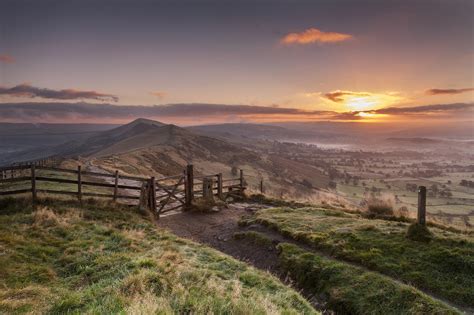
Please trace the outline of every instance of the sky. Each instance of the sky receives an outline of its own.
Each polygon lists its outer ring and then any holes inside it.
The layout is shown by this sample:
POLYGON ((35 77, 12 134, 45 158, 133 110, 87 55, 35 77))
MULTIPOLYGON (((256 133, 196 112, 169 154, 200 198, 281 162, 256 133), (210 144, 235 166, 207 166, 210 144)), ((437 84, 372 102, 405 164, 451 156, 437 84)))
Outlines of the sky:
POLYGON ((197 1, 134 1, 2 0, 0 12, 0 104, 0 121, 38 120, 43 121, 123 121, 142 113, 141 106, 151 106, 146 113, 158 118, 171 108, 177 123, 181 119, 189 124, 195 118, 203 122, 298 120, 349 120, 368 121, 426 119, 472 120, 474 91, 474 2, 461 0, 403 0, 263 1, 197 1), (31 109, 31 103, 35 103, 42 113, 36 118, 22 114, 31 109), (89 113, 73 112, 70 104, 81 104, 81 110, 89 113), (92 116, 99 106, 102 116, 92 116))

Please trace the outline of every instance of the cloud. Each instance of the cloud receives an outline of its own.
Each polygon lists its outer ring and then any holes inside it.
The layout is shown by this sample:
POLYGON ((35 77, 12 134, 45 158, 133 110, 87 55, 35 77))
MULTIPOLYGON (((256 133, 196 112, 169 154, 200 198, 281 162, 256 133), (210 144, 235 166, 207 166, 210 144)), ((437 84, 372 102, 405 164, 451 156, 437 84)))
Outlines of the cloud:
POLYGON ((305 45, 315 43, 325 44, 326 43, 335 43, 349 40, 354 38, 349 34, 338 33, 334 32, 325 32, 315 28, 311 28, 299 33, 290 33, 286 35, 282 38, 280 42, 287 45, 292 44, 296 44, 305 45))
POLYGON ((390 107, 374 110, 364 112, 371 113, 379 114, 398 115, 421 114, 437 113, 456 112, 462 112, 469 111, 474 109, 474 103, 455 103, 451 104, 440 104, 428 105, 409 107, 390 107))
POLYGON ((0 55, 0 62, 7 63, 7 64, 11 64, 15 62, 15 58, 13 58, 13 57, 9 55, 3 54, 4 55, 0 55))
POLYGON ((111 121, 122 122, 141 117, 153 118, 158 120, 177 121, 188 121, 193 124, 199 119, 213 119, 217 121, 222 121, 230 118, 237 119, 261 120, 274 119, 319 119, 326 119, 337 113, 330 111, 306 111, 294 108, 270 107, 263 106, 241 105, 210 104, 198 103, 158 105, 151 106, 131 105, 94 104, 86 103, 57 103, 0 103, 0 121, 44 122, 79 121, 111 121))
POLYGON ((138 105, 121 105, 81 103, 69 103, 60 102, 56 103, 0 103, 0 121, 10 122, 103 122, 124 123, 140 117, 144 117, 170 123, 190 124, 203 123, 216 123, 226 121, 269 122, 276 121, 351 121, 369 119, 376 119, 378 114, 408 118, 416 116, 424 119, 435 118, 445 115, 452 117, 467 117, 466 112, 471 113, 474 108, 474 103, 464 103, 429 105, 410 107, 390 107, 374 110, 337 112, 333 111, 310 111, 294 108, 261 106, 194 103, 146 106, 138 105))
POLYGON ((153 91, 155 92, 150 92, 150 94, 157 97, 161 100, 165 98, 167 94, 166 92, 160 91, 153 91))
POLYGON ((372 95, 371 93, 365 92, 361 92, 345 91, 338 90, 330 92, 324 94, 324 97, 334 102, 341 103, 345 101, 344 97, 347 96, 355 96, 368 97, 372 95))
POLYGON ((55 90, 51 89, 34 87, 28 84, 22 84, 10 88, 0 87, 0 96, 5 95, 16 97, 39 98, 62 100, 89 99, 104 101, 110 101, 117 102, 119 97, 113 95, 100 93, 95 91, 83 91, 72 89, 55 90))
POLYGON ((471 91, 474 91, 474 88, 453 89, 439 89, 433 88, 435 89, 430 89, 425 91, 425 94, 429 95, 433 95, 452 94, 459 94, 471 91))

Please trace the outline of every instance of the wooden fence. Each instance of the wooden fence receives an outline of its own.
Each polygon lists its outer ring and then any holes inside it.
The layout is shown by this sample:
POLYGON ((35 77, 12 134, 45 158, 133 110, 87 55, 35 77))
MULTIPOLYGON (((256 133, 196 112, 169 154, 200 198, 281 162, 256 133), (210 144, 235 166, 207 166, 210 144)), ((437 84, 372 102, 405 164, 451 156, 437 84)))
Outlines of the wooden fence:
POLYGON ((74 196, 81 201, 83 197, 89 197, 110 198, 116 201, 143 206, 153 211, 158 216, 169 211, 190 207, 194 198, 210 198, 217 197, 223 199, 230 195, 241 195, 245 189, 244 185, 243 170, 238 178, 223 179, 222 173, 202 176, 194 176, 194 168, 189 164, 182 174, 157 178, 153 177, 149 178, 122 174, 118 171, 112 173, 102 173, 83 170, 80 165, 75 169, 70 169, 48 166, 44 163, 31 163, 0 168, 0 196, 31 193, 34 203, 39 193, 68 195, 74 196))

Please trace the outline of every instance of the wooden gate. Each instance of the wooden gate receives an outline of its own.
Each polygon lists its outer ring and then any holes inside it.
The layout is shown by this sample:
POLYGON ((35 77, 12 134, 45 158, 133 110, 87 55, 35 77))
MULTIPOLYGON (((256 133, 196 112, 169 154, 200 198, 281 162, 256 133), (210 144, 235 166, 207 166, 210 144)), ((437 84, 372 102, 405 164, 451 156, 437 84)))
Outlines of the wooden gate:
POLYGON ((157 179, 153 183, 153 188, 156 212, 159 218, 161 214, 184 207, 186 202, 185 199, 185 178, 184 174, 157 179))

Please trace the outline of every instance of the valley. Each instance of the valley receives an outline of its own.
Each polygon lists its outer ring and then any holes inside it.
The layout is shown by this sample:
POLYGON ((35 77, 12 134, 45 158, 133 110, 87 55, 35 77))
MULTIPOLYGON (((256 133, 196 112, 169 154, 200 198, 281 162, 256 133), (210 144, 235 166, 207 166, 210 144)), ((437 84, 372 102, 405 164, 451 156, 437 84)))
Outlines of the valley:
MULTIPOLYGON (((385 137, 389 135, 411 135, 400 132, 375 133, 371 141, 364 141, 358 131, 349 126, 337 124, 330 128, 328 124, 318 125, 322 129, 314 134, 305 133, 311 126, 306 124, 299 128, 289 125, 227 124, 189 127, 185 128, 145 119, 138 119, 128 124, 120 126, 71 126, 69 132, 62 133, 61 140, 70 137, 65 144, 54 138, 57 130, 67 131, 65 125, 58 126, 42 125, 44 136, 53 132, 52 146, 25 149, 19 153, 9 154, 4 153, 3 163, 14 160, 32 160, 27 158, 53 155, 63 157, 65 165, 85 164, 107 172, 119 170, 125 174, 147 176, 153 173, 156 177, 173 175, 181 172, 189 164, 193 164, 197 175, 223 173, 225 177, 235 176, 238 169, 244 170, 246 186, 250 193, 264 193, 269 196, 282 199, 312 202, 323 201, 353 209, 365 209, 370 202, 381 200, 390 204, 399 215, 414 217, 417 203, 416 186, 423 185, 428 187, 428 214, 430 220, 464 229, 471 229, 474 222, 474 187, 467 184, 474 179, 474 158, 472 141, 462 140, 462 134, 458 133, 456 139, 393 137, 385 137), (347 141, 347 130, 354 132, 353 142, 347 141), (88 130, 89 134, 76 134, 77 129, 88 130), (310 144, 316 138, 324 144, 310 144), (354 145, 361 149, 354 150, 354 145)), ((26 127, 22 142, 34 144, 37 140, 26 127)), ((11 135, 12 125, 2 128, 4 137, 11 135)))

